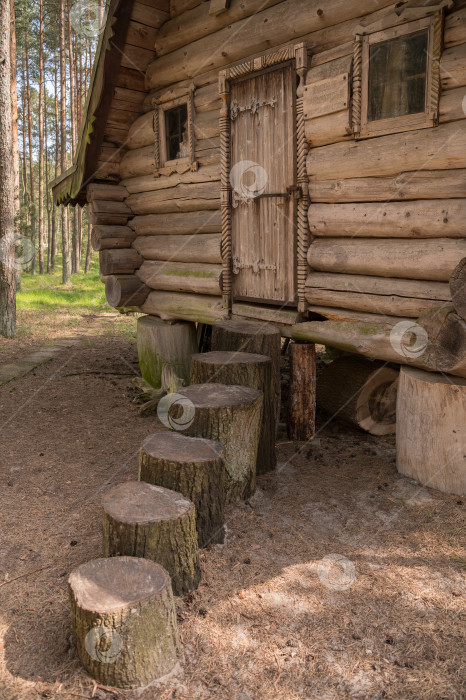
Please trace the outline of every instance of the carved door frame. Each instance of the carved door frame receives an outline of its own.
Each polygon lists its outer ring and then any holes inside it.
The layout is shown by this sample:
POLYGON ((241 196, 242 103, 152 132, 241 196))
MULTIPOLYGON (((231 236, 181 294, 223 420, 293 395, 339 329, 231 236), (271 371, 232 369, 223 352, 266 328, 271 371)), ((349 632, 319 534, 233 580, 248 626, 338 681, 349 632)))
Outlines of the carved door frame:
POLYGON ((221 71, 219 75, 219 94, 222 102, 220 113, 221 184, 222 254, 223 282, 222 295, 224 307, 230 311, 232 303, 232 190, 230 181, 231 161, 231 125, 230 102, 230 85, 233 80, 286 62, 294 59, 299 82, 297 89, 296 110, 297 173, 297 183, 302 192, 297 208, 297 251, 296 255, 298 312, 305 313, 307 309, 307 303, 305 297, 305 283, 308 272, 307 253, 309 242, 308 210, 309 206, 308 181, 306 171, 306 158, 309 148, 305 137, 303 103, 303 95, 308 62, 308 50, 304 43, 296 44, 262 55, 221 71))

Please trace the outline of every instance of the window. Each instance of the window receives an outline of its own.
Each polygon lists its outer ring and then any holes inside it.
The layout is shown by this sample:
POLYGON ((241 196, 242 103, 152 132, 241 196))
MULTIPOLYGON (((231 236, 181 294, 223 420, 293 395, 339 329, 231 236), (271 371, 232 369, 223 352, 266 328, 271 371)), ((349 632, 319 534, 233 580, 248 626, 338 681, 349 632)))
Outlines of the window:
POLYGON ((168 160, 174 160, 178 158, 182 158, 188 156, 188 111, 186 103, 165 111, 166 154, 168 160))
POLYGON ((408 23, 356 37, 353 86, 353 119, 354 131, 363 137, 373 136, 432 126, 436 122, 438 109, 438 80, 433 80, 433 73, 439 69, 441 26, 434 15, 408 23))
POLYGON ((169 175, 175 172, 184 172, 197 170, 198 165, 195 158, 194 117, 193 99, 194 89, 189 89, 178 97, 165 100, 154 98, 152 102, 154 109, 153 124, 155 148, 154 167, 154 176, 169 175))

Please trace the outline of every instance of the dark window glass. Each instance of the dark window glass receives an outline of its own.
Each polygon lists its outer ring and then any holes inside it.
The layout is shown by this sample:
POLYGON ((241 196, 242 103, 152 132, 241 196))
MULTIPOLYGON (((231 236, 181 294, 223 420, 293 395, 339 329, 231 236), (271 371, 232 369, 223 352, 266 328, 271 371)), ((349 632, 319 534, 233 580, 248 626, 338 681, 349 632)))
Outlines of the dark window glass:
POLYGON ((168 160, 173 160, 188 155, 187 150, 187 105, 185 104, 166 111, 165 116, 167 155, 168 160))
POLYGON ((416 33, 399 37, 370 46, 369 68, 368 103, 368 121, 371 121, 425 112, 426 79, 427 70, 428 30, 416 33))

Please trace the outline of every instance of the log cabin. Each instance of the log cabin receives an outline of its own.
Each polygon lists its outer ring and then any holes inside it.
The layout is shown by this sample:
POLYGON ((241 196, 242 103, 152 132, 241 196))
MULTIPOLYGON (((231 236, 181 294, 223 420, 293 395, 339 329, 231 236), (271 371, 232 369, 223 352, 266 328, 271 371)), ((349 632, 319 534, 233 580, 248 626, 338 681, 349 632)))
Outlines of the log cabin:
POLYGON ((169 321, 183 320, 208 325, 225 318, 270 322, 295 341, 316 342, 372 358, 466 377, 465 271, 466 243, 466 1, 458 0, 111 0, 98 48, 74 165, 53 183, 56 204, 88 205, 94 250, 99 250, 101 273, 109 303, 169 321))

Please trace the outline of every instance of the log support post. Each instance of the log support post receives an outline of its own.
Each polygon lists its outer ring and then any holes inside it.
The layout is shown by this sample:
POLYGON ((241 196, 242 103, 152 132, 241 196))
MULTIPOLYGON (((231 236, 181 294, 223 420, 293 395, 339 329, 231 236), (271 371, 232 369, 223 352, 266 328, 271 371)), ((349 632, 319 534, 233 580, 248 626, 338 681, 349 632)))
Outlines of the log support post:
POLYGON ((466 423, 466 379, 438 373, 428 372, 415 368, 402 367, 400 373, 400 382, 398 391, 396 424, 397 468, 400 473, 415 479, 425 486, 438 489, 444 492, 462 495, 466 494, 466 434, 464 427, 466 423))
POLYGON ((162 371, 167 367, 171 374, 182 380, 182 384, 187 385, 189 381, 190 364, 192 354, 198 352, 196 328, 193 322, 178 321, 174 322, 166 322, 156 317, 148 315, 138 319, 137 326, 137 342, 139 363, 142 376, 151 386, 158 387, 162 386, 162 371))
POLYGON ((316 376, 316 360, 315 343, 293 343, 289 345, 290 365, 290 394, 287 429, 290 440, 305 441, 312 440, 315 435, 316 376))

